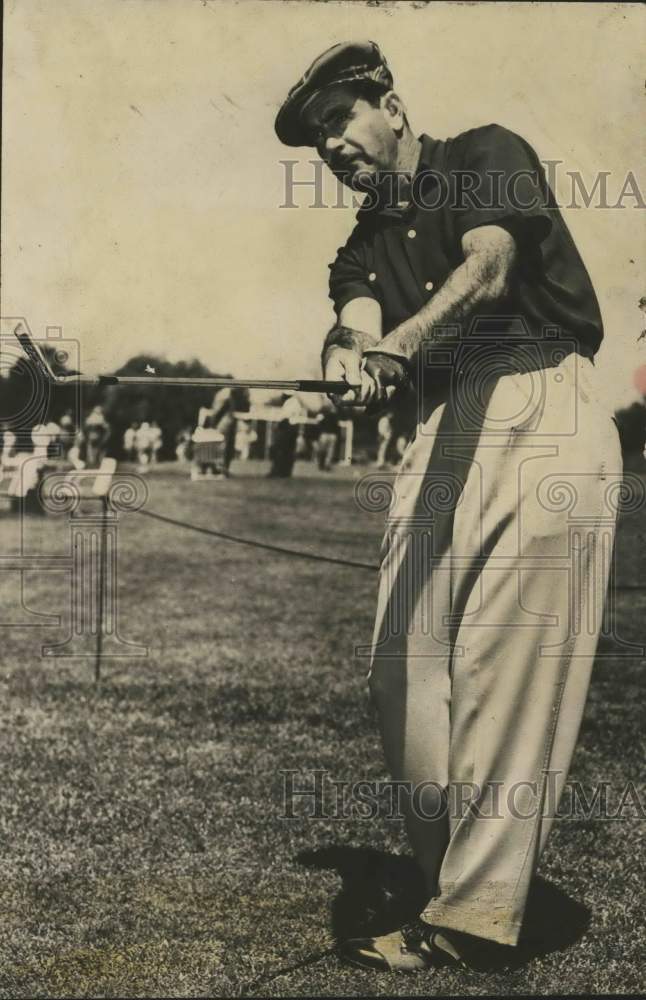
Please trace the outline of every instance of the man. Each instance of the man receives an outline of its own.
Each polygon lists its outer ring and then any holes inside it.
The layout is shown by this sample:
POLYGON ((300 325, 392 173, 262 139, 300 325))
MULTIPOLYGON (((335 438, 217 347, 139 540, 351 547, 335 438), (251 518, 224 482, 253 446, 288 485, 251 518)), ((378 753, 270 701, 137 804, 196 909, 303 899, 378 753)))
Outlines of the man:
POLYGON ((101 469, 107 456, 112 458, 110 445, 112 430, 101 407, 96 405, 86 418, 78 435, 74 446, 70 450, 68 457, 76 469, 101 469))
POLYGON ((377 424, 378 448, 375 464, 379 469, 384 469, 388 467, 387 459, 392 442, 393 436, 393 420, 391 412, 385 412, 379 418, 377 424))
POLYGON ((223 435, 224 445, 220 473, 224 478, 228 478, 230 474, 230 466, 234 456, 235 446, 236 420, 235 414, 236 408, 234 390, 228 387, 222 387, 216 391, 212 402, 213 416, 213 427, 223 435))
POLYGON ((61 417, 59 422, 61 429, 60 441, 62 457, 67 459, 70 450, 73 446, 76 434, 76 430, 72 412, 68 410, 61 417))
POLYGON ((325 377, 356 385, 336 402, 378 409, 416 386, 419 423, 394 485, 384 544, 369 683, 377 707, 388 768, 405 787, 408 837, 426 881, 428 902, 420 918, 382 937, 346 942, 346 955, 359 964, 382 969, 419 969, 436 961, 465 962, 474 938, 517 945, 530 882, 551 825, 576 741, 600 627, 615 513, 608 501, 608 479, 617 480, 621 462, 616 429, 600 400, 592 359, 603 337, 601 317, 590 279, 549 189, 537 155, 522 138, 495 124, 479 127, 446 141, 415 135, 383 55, 372 41, 337 44, 319 57, 290 92, 276 119, 276 134, 288 145, 313 145, 334 174, 353 190, 367 193, 353 232, 331 266, 330 293, 338 317, 322 348, 325 377))
POLYGON ((128 461, 135 461, 137 456, 135 444, 136 440, 136 433, 139 427, 138 422, 132 422, 126 429, 123 436, 123 446, 124 452, 128 461))
POLYGON ((317 444, 317 456, 318 466, 321 471, 331 471, 336 457, 340 433, 339 419, 337 413, 328 407, 324 408, 318 416, 318 428, 319 432, 317 444))
POLYGON ((268 478, 291 478, 296 458, 296 448, 299 419, 302 415, 303 409, 297 397, 291 391, 283 394, 282 404, 280 411, 280 418, 275 427, 270 448, 271 465, 268 474, 268 478))
POLYGON ((151 448, 151 460, 153 464, 157 464, 159 460, 159 453, 163 444, 163 436, 162 431, 157 421, 152 420, 150 426, 151 448))
POLYGON ((140 474, 146 474, 151 461, 152 445, 150 421, 143 420, 136 429, 134 439, 134 443, 137 459, 137 472, 140 474))

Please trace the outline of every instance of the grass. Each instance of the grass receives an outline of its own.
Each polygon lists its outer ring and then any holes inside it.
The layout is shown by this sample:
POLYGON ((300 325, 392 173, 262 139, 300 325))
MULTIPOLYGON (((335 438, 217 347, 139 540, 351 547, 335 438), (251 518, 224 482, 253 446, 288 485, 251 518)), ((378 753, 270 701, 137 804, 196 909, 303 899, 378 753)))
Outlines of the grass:
MULTIPOLYGON (((339 780, 386 778, 374 713, 366 695, 366 661, 353 657, 354 644, 370 640, 377 578, 371 572, 289 558, 212 539, 130 513, 119 524, 119 629, 123 638, 148 645, 147 657, 104 661, 102 681, 94 685, 91 660, 41 657, 41 645, 64 639, 69 628, 68 574, 59 570, 25 574, 24 605, 19 602, 18 574, 7 570, 0 575, 0 621, 16 623, 1 629, 2 804, 0 810, 0 997, 502 995, 641 991, 642 984, 643 824, 627 809, 623 821, 563 820, 556 822, 532 897, 522 964, 504 949, 488 972, 437 972, 401 977, 351 969, 327 952, 339 934, 388 920, 414 896, 417 883, 401 824, 383 815, 369 821, 350 815, 313 820, 297 809, 294 819, 285 819, 283 795, 289 769, 305 785, 316 768, 339 780), (60 627, 34 627, 33 612, 62 615, 60 627)), ((366 562, 376 562, 384 515, 359 514, 352 500, 352 471, 331 478, 309 474, 287 482, 243 474, 228 482, 192 485, 171 467, 151 475, 149 508, 178 519, 283 545, 366 562)), ((598 661, 571 777, 587 785, 605 779, 613 790, 638 779, 643 763, 642 660, 611 655, 598 661)), ((646 513, 640 510, 621 519, 618 546, 618 583, 643 581, 646 513)), ((29 519, 25 537, 26 551, 64 555, 69 546, 66 520, 29 519)), ((627 640, 642 641, 646 593, 635 590, 618 593, 617 631, 627 640)), ((1 552, 17 552, 17 521, 0 514, 1 552)))

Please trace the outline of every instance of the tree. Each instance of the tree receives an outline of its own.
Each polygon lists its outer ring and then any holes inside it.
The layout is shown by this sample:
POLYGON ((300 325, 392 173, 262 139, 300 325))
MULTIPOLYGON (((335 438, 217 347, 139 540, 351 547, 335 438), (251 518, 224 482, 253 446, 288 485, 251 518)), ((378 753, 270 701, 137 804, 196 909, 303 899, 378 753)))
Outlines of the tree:
MULTIPOLYGON (((71 409, 78 425, 93 406, 101 405, 112 428, 111 448, 118 454, 121 448, 124 430, 135 421, 157 421, 163 432, 162 457, 174 458, 177 435, 185 428, 194 429, 200 407, 212 405, 214 394, 213 388, 148 385, 136 386, 53 386, 40 383, 38 396, 43 404, 37 408, 29 405, 34 396, 34 373, 21 358, 0 381, 0 423, 6 423, 29 447, 32 426, 44 420, 59 420, 62 414, 71 409)), ((128 360, 115 374, 141 376, 149 366, 160 376, 193 377, 218 377, 197 359, 172 363, 153 355, 139 354, 128 360)), ((47 344, 40 344, 56 374, 74 374, 56 358, 55 348, 47 344)), ((243 389, 234 389, 235 410, 244 411, 249 410, 249 393, 243 389)))
MULTIPOLYGON (((203 387, 159 386, 152 383, 148 386, 115 386, 102 389, 104 407, 117 441, 122 442, 125 430, 135 421, 156 421, 162 429, 163 439, 162 458, 174 458, 177 436, 183 429, 195 427, 199 410, 201 406, 211 407, 215 389, 203 387)), ((140 354, 128 360, 115 374, 120 375, 143 375, 149 367, 159 376, 192 377, 219 377, 197 359, 172 363, 160 357, 140 354)), ((234 392, 234 408, 244 412, 249 409, 249 392, 237 388, 234 392)))

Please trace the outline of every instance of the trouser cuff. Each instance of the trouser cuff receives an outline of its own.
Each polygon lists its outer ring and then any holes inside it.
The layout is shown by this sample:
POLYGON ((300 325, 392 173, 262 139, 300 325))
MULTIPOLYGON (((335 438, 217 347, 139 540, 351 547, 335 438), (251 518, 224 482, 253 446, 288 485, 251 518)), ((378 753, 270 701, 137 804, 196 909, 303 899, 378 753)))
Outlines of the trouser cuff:
POLYGON ((443 904, 441 899, 434 899, 427 906, 421 915, 424 920, 438 927, 442 927, 492 941, 498 944, 512 946, 517 945, 521 928, 521 922, 513 919, 506 919, 500 910, 490 907, 479 908, 462 904, 443 904))

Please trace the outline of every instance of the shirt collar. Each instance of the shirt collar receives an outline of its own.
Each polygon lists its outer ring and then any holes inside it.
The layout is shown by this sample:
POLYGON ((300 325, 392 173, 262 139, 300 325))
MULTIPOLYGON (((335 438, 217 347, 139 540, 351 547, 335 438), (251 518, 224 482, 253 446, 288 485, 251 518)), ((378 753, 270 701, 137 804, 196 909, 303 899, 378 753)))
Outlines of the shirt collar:
MULTIPOLYGON (((413 202, 404 208, 377 205, 371 205, 371 198, 367 197, 365 201, 359 209, 356 215, 357 221, 362 221, 374 214, 382 218, 390 218, 405 219, 414 214, 416 207, 413 202)), ((438 140, 433 139, 428 135, 423 133, 418 137, 421 144, 420 156, 416 170, 415 177, 428 170, 437 170, 437 154, 440 144, 438 140)))

